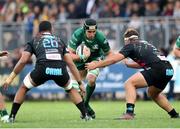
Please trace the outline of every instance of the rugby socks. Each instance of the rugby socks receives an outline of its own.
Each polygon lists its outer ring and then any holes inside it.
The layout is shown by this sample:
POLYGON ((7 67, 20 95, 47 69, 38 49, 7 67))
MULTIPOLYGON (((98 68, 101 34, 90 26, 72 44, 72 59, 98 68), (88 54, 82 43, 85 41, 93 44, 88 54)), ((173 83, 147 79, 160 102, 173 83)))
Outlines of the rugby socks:
POLYGON ((179 114, 174 110, 176 109, 173 109, 169 112, 168 113, 171 117, 172 118, 176 118, 180 117, 179 114))
POLYGON ((126 106, 126 113, 130 114, 134 114, 134 109, 135 105, 131 103, 127 103, 126 106))
POLYGON ((4 110, 0 110, 0 116, 2 117, 8 115, 8 113, 6 109, 2 109, 4 110))
POLYGON ((80 111, 83 116, 85 116, 87 113, 85 106, 83 101, 79 102, 81 103, 76 104, 77 107, 80 111))
POLYGON ((10 118, 15 118, 16 115, 21 105, 22 104, 17 103, 13 103, 10 115, 10 118))
POLYGON ((86 90, 86 95, 85 102, 85 106, 87 106, 93 93, 95 89, 96 85, 92 86, 91 86, 88 84, 87 83, 86 90))

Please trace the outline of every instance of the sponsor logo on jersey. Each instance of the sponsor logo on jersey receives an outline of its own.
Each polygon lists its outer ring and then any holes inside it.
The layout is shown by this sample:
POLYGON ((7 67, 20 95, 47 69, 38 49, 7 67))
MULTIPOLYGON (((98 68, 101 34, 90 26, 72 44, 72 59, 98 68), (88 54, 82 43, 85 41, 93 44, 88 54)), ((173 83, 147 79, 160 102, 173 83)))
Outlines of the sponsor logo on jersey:
POLYGON ((51 75, 58 76, 62 75, 62 69, 60 68, 51 68, 47 67, 45 72, 47 75, 51 75))
POLYGON ((94 49, 99 49, 99 48, 98 44, 96 44, 91 47, 94 49))
POLYGON ((174 69, 166 69, 166 76, 173 76, 174 71, 172 70, 174 69))
POLYGON ((62 60, 61 55, 59 54, 46 54, 46 59, 53 60, 62 60))

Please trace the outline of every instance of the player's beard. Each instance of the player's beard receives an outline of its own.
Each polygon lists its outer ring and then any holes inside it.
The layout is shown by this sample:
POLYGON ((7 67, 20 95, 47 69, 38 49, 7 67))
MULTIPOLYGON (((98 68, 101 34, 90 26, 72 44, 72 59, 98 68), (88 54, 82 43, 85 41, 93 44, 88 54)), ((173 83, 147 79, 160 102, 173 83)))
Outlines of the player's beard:
POLYGON ((91 36, 86 38, 89 40, 93 40, 95 36, 91 36))

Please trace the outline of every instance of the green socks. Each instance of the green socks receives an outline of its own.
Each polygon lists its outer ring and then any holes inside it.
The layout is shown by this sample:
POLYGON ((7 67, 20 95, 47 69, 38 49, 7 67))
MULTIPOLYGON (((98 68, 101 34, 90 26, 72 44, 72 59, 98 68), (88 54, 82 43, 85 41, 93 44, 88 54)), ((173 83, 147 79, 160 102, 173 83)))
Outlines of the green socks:
POLYGON ((2 110, 0 110, 0 116, 2 117, 8 115, 8 113, 6 109, 2 110))
POLYGON ((89 84, 87 84, 86 89, 86 95, 85 102, 85 106, 87 106, 93 93, 95 89, 95 86, 89 86, 89 84))

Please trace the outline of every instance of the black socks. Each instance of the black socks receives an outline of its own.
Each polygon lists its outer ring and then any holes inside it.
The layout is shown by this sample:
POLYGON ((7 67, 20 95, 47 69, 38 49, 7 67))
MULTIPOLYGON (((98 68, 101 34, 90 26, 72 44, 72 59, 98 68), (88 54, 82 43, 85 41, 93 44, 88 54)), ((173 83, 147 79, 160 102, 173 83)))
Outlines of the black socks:
POLYGON ((126 113, 133 114, 134 114, 134 109, 135 105, 131 103, 127 103, 126 106, 126 113))
POLYGON ((83 116, 85 116, 87 112, 83 101, 79 102, 81 103, 76 104, 77 107, 80 111, 83 116))
POLYGON ((169 112, 168 113, 171 117, 172 118, 179 118, 180 117, 179 114, 174 110, 176 109, 173 109, 169 112))
POLYGON ((15 118, 16 115, 21 105, 22 104, 17 103, 13 103, 10 115, 10 119, 11 117, 15 118))

